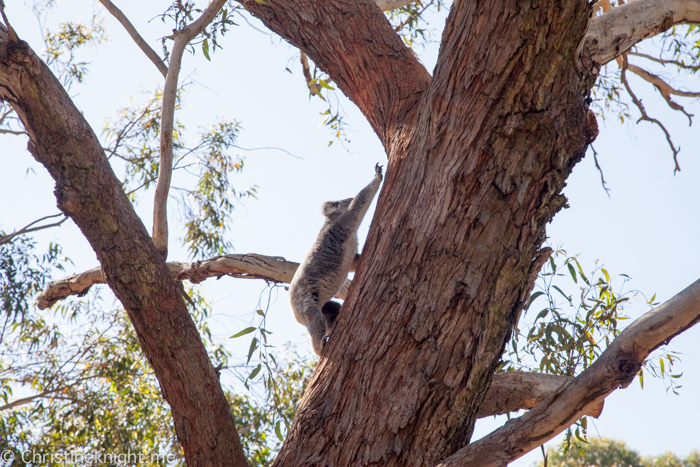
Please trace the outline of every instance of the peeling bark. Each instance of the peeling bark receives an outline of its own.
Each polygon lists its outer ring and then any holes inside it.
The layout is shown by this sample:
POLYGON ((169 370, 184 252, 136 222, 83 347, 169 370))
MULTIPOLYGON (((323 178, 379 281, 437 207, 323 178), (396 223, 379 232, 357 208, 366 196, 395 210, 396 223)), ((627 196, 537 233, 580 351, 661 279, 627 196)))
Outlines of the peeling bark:
POLYGON ((667 30, 676 24, 700 24, 700 0, 635 0, 619 6, 592 20, 584 41, 584 45, 588 50, 592 59, 599 67, 605 64, 626 52, 638 42, 667 30))

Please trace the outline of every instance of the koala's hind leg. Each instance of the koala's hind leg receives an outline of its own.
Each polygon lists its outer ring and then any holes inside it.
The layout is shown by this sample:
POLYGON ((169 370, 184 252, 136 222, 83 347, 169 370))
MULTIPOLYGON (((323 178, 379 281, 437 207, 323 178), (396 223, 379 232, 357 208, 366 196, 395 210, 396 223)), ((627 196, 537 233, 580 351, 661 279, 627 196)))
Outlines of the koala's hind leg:
POLYGON ((307 310, 307 322, 305 323, 308 329, 313 350, 317 355, 321 355, 325 343, 327 322, 324 314, 320 313, 317 303, 314 308, 307 310))
POLYGON ((321 310, 326 322, 326 335, 330 334, 335 322, 341 308, 341 304, 337 302, 333 301, 327 301, 323 306, 321 310))

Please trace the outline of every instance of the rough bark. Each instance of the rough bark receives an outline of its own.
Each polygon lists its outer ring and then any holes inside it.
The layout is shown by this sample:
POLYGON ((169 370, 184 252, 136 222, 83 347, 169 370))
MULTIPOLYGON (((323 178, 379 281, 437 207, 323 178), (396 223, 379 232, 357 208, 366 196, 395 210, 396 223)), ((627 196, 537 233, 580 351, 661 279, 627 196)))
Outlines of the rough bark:
POLYGON ((642 316, 624 330, 592 365, 581 374, 553 394, 537 407, 521 417, 510 421, 506 425, 458 452, 437 467, 469 466, 478 467, 502 467, 552 438, 593 408, 602 403, 605 397, 618 388, 628 386, 637 374, 647 356, 655 349, 668 342, 674 337, 700 321, 700 279, 667 302, 642 316))
POLYGON ((24 42, 10 43, 5 28, 0 27, 0 98, 10 103, 23 123, 30 139, 28 147, 33 156, 44 165, 56 182, 55 193, 59 209, 74 220, 90 243, 100 262, 106 280, 127 311, 144 351, 158 378, 162 391, 172 410, 176 431, 189 466, 246 465, 231 413, 215 372, 180 294, 180 290, 154 246, 144 226, 135 213, 112 170, 94 133, 51 72, 24 42))
POLYGON ((245 5, 255 15, 314 59, 363 111, 386 146, 389 157, 387 176, 355 279, 329 343, 303 399, 276 465, 433 465, 469 443, 478 408, 537 271, 548 252, 539 252, 545 225, 566 201, 559 193, 566 178, 585 150, 585 86, 576 68, 576 50, 586 30, 590 11, 586 2, 455 2, 448 19, 434 76, 428 86, 417 80, 408 105, 386 96, 401 96, 407 81, 410 59, 395 60, 399 51, 389 55, 381 46, 395 37, 379 10, 363 2, 345 6, 331 0, 309 11, 290 0, 278 0, 268 6, 251 2, 245 5), (364 47, 362 54, 343 54, 344 70, 360 70, 372 90, 381 89, 383 98, 366 101, 367 89, 357 89, 343 74, 337 75, 337 59, 324 53, 338 44, 338 52, 364 47), (357 44, 355 27, 371 25, 370 37, 357 44), (403 67, 403 79, 388 81, 403 67), (349 7, 353 15, 338 22, 349 7))

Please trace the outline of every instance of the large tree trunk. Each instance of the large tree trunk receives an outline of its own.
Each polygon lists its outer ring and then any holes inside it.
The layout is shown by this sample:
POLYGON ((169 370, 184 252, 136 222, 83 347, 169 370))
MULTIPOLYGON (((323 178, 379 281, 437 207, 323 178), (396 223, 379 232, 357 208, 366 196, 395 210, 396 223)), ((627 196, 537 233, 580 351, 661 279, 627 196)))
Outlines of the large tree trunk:
POLYGON ((29 150, 36 159, 44 165, 56 182, 55 193, 59 208, 74 220, 93 248, 101 265, 105 279, 124 306, 139 338, 140 344, 158 379, 164 396, 171 407, 176 431, 189 466, 242 466, 246 463, 230 410, 218 380, 218 376, 210 361, 194 324, 185 306, 180 285, 176 283, 122 189, 107 160, 96 136, 52 73, 24 42, 16 43, 8 40, 7 30, 0 25, 0 98, 9 102, 20 117, 29 136, 29 150))
POLYGON ((321 362, 310 384, 276 465, 434 465, 469 442, 480 403, 547 251, 539 250, 545 235, 545 225, 566 202, 560 192, 574 164, 585 154, 586 82, 577 67, 577 49, 587 27, 590 9, 586 2, 457 1, 452 8, 442 41, 440 56, 432 80, 415 73, 415 63, 395 48, 390 29, 376 8, 359 1, 359 7, 330 0, 307 11, 304 1, 277 0, 272 7, 250 1, 245 7, 313 58, 363 110, 386 146, 389 158, 387 175, 356 277, 321 362), (333 55, 344 52, 344 71, 338 74, 333 55), (362 41, 350 41, 356 31, 366 31, 362 41), (409 94, 411 100, 390 98, 409 94))

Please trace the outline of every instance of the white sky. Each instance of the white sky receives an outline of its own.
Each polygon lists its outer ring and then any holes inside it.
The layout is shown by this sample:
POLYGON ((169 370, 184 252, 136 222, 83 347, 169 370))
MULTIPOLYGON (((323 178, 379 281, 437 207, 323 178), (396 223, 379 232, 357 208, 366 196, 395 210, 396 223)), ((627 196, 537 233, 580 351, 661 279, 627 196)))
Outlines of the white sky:
MULTIPOLYGON (((234 185, 242 190, 253 184, 258 185, 258 200, 249 200, 237 210, 230 236, 237 253, 261 253, 300 262, 324 221, 319 208, 324 201, 351 197, 371 180, 374 164, 387 161, 381 145, 355 106, 344 99, 352 142, 344 149, 338 142, 328 149, 331 133, 319 125, 324 108, 317 100, 309 101, 295 50, 277 37, 257 31, 242 21, 222 39, 223 46, 208 63, 198 49, 196 56, 185 54, 182 75, 195 83, 187 89, 182 111, 177 115, 195 136, 197 126, 215 123, 218 117, 239 120, 243 126, 238 143, 245 148, 280 147, 303 159, 275 150, 248 151, 244 173, 235 176, 234 185)), ((626 273, 634 279, 630 286, 664 302, 698 278, 700 221, 697 214, 700 206, 700 129, 689 127, 685 116, 670 111, 647 85, 630 78, 649 113, 665 122, 680 150, 681 172, 674 176, 671 153, 661 131, 647 122, 638 125, 599 120, 602 132, 594 144, 611 193, 610 200, 600 186, 599 177, 590 154, 576 168, 565 189, 571 208, 559 213, 548 229, 551 244, 578 256, 585 268, 598 258, 612 274, 626 273)), ((660 382, 647 377, 643 392, 636 379, 628 389, 616 391, 607 399, 602 416, 589 429, 589 434, 621 439, 645 456, 671 450, 682 456, 700 447, 700 397, 700 326, 675 338, 668 349, 683 353, 677 372, 682 371, 680 397, 667 392, 660 382)), ((98 135, 107 118, 115 119, 117 110, 163 83, 162 77, 111 16, 105 14, 111 40, 97 49, 87 50, 79 56, 92 64, 84 85, 72 87, 70 93, 98 135)), ((0 136, 0 227, 8 232, 56 211, 52 182, 46 171, 25 151, 26 143, 22 137, 0 136)), ((211 328, 223 339, 250 324, 264 283, 226 278, 206 281, 203 286, 216 306, 211 328)), ((274 332, 271 343, 298 342, 303 352, 308 346, 304 328, 293 320, 284 289, 276 289, 267 327, 274 332)), ((123 1, 117 3, 158 53, 161 49, 158 39, 169 31, 156 16, 168 3, 123 1)), ((74 273, 96 266, 95 255, 70 220, 60 228, 41 233, 40 241, 58 240, 75 265, 74 273)), ((36 21, 29 9, 17 2, 8 2, 7 13, 18 34, 38 51, 43 48, 36 21)), ((48 22, 89 20, 93 10, 102 11, 100 6, 86 0, 63 0, 48 22)), ((186 261, 186 252, 178 245, 182 234, 173 228, 179 218, 171 206, 170 260, 186 261)), ((504 422, 504 417, 479 421, 475 440, 504 422)), ((145 196, 137 208, 147 227, 151 229, 151 205, 145 196)), ((421 58, 430 70, 436 58, 437 44, 431 44, 421 58)), ((529 465, 542 457, 537 450, 514 464, 529 465)), ((231 342, 233 351, 244 354, 250 341, 231 342)), ((627 311, 635 318, 648 309, 641 303, 627 311)), ((368 229, 372 210, 360 230, 361 243, 368 229)), ((700 80, 696 77, 685 85, 699 91, 700 80)), ((430 26, 440 29, 444 20, 438 19, 430 26)), ((697 102, 687 109, 699 113, 697 102)))

